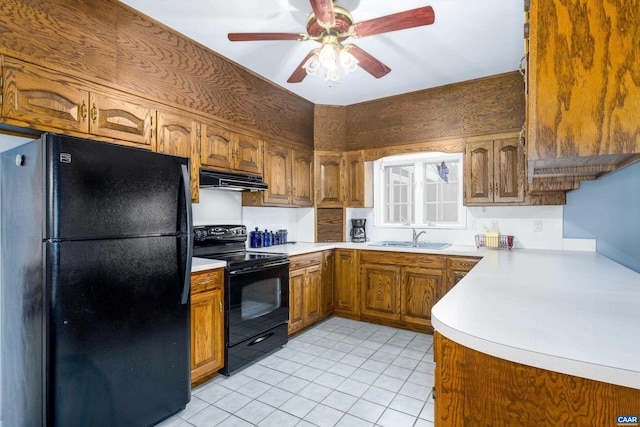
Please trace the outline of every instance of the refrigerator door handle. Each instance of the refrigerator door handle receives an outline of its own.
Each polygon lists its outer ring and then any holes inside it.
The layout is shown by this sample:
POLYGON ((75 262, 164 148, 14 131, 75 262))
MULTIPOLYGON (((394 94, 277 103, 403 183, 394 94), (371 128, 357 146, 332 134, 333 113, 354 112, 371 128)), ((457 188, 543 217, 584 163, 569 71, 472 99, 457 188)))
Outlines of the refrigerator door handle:
POLYGON ((184 191, 185 204, 187 219, 186 217, 187 237, 187 256, 184 276, 184 280, 181 298, 181 304, 187 304, 189 295, 193 250, 193 229, 192 214, 190 181, 190 175, 188 165, 181 165, 182 179, 182 183, 184 191))

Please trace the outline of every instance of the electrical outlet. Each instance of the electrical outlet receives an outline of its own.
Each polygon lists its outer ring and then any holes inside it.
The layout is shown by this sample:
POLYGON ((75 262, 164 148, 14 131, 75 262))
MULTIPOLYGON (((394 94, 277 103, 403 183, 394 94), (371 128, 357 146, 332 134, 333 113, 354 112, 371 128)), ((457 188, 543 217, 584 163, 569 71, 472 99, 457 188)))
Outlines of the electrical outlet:
POLYGON ((499 231, 499 225, 497 220, 491 220, 490 223, 490 231, 499 231))
POLYGON ((543 230, 543 222, 540 220, 535 220, 534 223, 534 232, 542 232, 543 230))

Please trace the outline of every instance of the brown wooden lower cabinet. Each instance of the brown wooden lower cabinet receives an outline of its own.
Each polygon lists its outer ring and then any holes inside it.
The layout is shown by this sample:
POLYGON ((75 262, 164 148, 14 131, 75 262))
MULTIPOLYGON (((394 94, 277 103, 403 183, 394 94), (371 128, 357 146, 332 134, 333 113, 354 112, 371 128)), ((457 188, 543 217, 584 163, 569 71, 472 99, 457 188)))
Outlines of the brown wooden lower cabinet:
POLYGON ((290 309, 289 334, 295 333, 333 314, 343 317, 377 323, 429 333, 433 332, 431 321, 431 309, 481 258, 475 257, 443 256, 405 252, 336 249, 290 257, 290 309))
POLYGON ((519 426, 537 427, 560 426, 618 426, 617 417, 627 415, 637 416, 640 412, 640 390, 620 386, 532 367, 498 358, 470 349, 450 340, 435 332, 435 425, 439 427, 480 426, 504 427, 519 426))
POLYGON ((335 291, 335 309, 334 313, 338 316, 355 319, 359 319, 360 311, 358 269, 358 251, 346 249, 335 249, 335 275, 334 277, 335 283, 334 287, 335 291))
POLYGON ((447 284, 447 292, 455 286, 461 279, 465 277, 468 272, 480 261, 480 258, 474 257, 448 257, 447 264, 447 272, 448 277, 447 284))
POLYGON ((321 251, 309 254, 290 257, 290 272, 289 276, 290 280, 289 311, 289 334, 292 334, 321 320, 323 312, 322 307, 323 296, 322 294, 323 288, 322 273, 323 255, 321 251))
POLYGON ((335 272, 335 255, 333 250, 323 251, 322 290, 322 311, 324 316, 328 316, 334 313, 335 307, 335 291, 334 286, 335 282, 334 278, 335 272))
POLYGON ((191 381, 194 386, 207 380, 216 375, 218 371, 224 364, 224 312, 223 305, 224 269, 220 268, 192 274, 191 301, 191 381))
POLYGON ((361 319, 378 323, 387 323, 394 326, 412 329, 424 332, 432 332, 431 319, 431 309, 446 292, 446 257, 411 253, 379 251, 363 251, 360 256, 360 282, 361 319))

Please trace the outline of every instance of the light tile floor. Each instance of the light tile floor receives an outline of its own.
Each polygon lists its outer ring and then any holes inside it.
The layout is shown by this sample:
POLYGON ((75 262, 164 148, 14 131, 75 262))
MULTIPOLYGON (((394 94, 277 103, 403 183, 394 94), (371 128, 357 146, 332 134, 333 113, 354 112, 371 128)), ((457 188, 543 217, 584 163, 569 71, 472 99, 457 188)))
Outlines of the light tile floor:
POLYGON ((431 335, 334 317, 292 338, 286 347, 230 377, 219 376, 193 390, 188 408, 158 425, 164 427, 216 426, 235 427, 253 426, 268 427, 307 426, 382 427, 433 426, 434 404, 431 394, 434 381, 433 340, 431 335))

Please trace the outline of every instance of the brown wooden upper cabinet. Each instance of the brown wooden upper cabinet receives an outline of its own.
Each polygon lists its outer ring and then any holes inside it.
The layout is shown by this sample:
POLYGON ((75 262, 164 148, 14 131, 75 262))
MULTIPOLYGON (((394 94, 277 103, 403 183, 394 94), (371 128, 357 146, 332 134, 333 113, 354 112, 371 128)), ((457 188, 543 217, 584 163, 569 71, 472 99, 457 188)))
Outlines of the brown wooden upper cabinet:
POLYGON ((466 143, 464 158, 464 204, 468 206, 479 205, 505 204, 509 203, 516 204, 525 201, 525 167, 524 150, 517 137, 502 139, 473 141, 466 143))
POLYGON ((307 207, 313 205, 313 150, 296 147, 285 143, 267 141, 264 145, 264 167, 263 178, 270 188, 262 193, 243 196, 244 205, 265 205, 288 206, 307 207))
POLYGON ((634 2, 621 2, 593 3, 586 0, 563 2, 552 0, 530 1, 530 27, 528 44, 527 151, 529 178, 549 176, 595 177, 639 159, 640 147, 640 84, 638 80, 638 66, 640 59, 637 31, 631 29, 640 28, 640 15, 634 2))
POLYGON ((158 135, 157 148, 158 152, 184 157, 190 158, 191 193, 193 201, 197 202, 199 198, 199 169, 201 125, 199 121, 188 115, 179 112, 167 111, 158 111, 157 116, 158 135))
POLYGON ((373 165, 371 162, 365 163, 362 151, 356 151, 345 153, 346 167, 345 181, 346 191, 346 206, 353 207, 359 208, 364 207, 373 207, 373 165))
POLYGON ((345 200, 344 177, 345 163, 343 154, 336 152, 316 152, 315 156, 316 178, 315 182, 316 194, 316 206, 321 207, 343 207, 345 200))
POLYGON ((153 125, 154 110, 145 100, 105 88, 101 88, 67 75, 22 62, 11 58, 2 57, 2 120, 12 125, 62 133, 68 133, 83 137, 93 135, 120 141, 125 141, 152 147, 154 142, 153 125))
POLYGON ((217 124, 204 121, 202 129, 203 138, 201 149, 201 155, 200 160, 203 167, 210 167, 215 169, 219 169, 244 172, 257 175, 262 175, 262 161, 263 157, 262 148, 262 141, 258 138, 231 131, 217 124))

